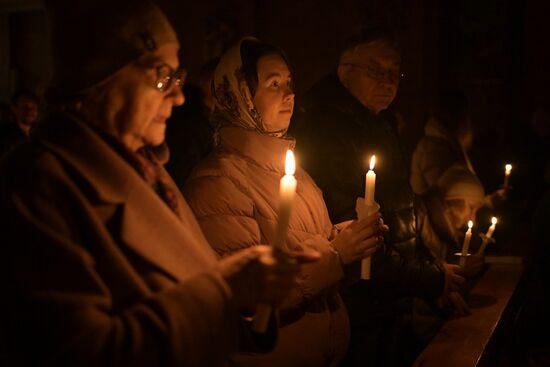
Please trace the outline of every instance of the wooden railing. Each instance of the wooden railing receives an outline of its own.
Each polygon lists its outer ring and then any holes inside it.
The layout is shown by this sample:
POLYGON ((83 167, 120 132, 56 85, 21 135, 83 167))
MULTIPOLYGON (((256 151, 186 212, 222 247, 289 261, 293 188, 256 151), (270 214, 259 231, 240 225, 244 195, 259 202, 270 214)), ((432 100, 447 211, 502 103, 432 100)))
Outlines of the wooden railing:
POLYGON ((432 340, 415 362, 412 367, 469 367, 491 365, 490 359, 497 343, 495 343, 504 329, 512 322, 516 300, 514 300, 523 270, 520 258, 508 257, 494 257, 485 259, 489 267, 470 291, 466 299, 472 311, 471 315, 446 321, 432 340))

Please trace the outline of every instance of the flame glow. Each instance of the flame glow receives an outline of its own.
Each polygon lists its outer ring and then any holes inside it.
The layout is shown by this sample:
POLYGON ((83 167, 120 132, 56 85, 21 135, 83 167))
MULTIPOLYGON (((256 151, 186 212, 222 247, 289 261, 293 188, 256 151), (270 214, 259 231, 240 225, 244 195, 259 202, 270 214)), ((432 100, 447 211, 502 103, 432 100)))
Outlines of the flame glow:
POLYGON ((293 154, 292 150, 287 150, 285 162, 285 174, 288 175, 294 175, 296 167, 295 162, 294 154, 293 154))
POLYGON ((494 226, 495 225, 497 224, 497 218, 496 217, 492 217, 491 222, 494 226))
POLYGON ((376 160, 375 155, 372 155, 370 161, 370 170, 373 170, 375 165, 376 160))
POLYGON ((468 223, 468 228, 471 229, 472 229, 473 225, 473 221, 471 220, 469 220, 468 223))

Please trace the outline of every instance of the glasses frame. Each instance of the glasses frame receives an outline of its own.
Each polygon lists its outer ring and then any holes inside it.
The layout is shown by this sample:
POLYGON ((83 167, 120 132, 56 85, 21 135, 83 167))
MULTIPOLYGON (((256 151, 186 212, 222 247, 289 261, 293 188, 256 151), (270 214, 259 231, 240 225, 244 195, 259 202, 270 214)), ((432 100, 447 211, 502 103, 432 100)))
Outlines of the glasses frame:
POLYGON ((156 72, 155 88, 160 92, 165 92, 171 88, 173 84, 174 85, 182 89, 187 77, 187 71, 183 68, 175 70, 167 64, 162 64, 154 67, 156 72))

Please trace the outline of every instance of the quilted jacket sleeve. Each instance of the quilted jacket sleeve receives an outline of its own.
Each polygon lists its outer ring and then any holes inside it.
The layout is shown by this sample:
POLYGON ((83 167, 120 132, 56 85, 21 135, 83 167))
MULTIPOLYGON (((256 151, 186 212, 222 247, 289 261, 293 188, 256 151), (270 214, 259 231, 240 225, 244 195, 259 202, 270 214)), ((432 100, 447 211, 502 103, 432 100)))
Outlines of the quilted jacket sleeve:
MULTIPOLYGON (((228 177, 216 175, 194 177, 187 182, 185 193, 186 199, 193 210, 200 225, 209 243, 220 256, 224 256, 240 249, 259 244, 265 237, 262 233, 263 228, 257 217, 253 200, 228 177)), ((284 307, 294 308, 303 304, 306 300, 316 296, 324 290, 336 284, 343 276, 343 271, 337 254, 332 249, 327 239, 320 235, 310 236, 299 243, 298 249, 308 248, 321 252, 321 260, 315 263, 304 265, 299 280, 299 287, 293 290, 285 303, 284 307)))

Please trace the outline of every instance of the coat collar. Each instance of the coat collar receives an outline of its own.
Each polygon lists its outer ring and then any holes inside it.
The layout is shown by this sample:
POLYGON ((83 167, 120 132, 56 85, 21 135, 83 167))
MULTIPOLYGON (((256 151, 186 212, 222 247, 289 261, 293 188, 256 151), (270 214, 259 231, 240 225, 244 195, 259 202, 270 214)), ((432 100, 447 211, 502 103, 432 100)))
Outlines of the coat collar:
POLYGON ((99 198, 106 202, 115 203, 123 202, 127 195, 131 181, 140 178, 138 174, 121 155, 116 153, 112 146, 107 143, 98 133, 85 123, 74 116, 65 114, 54 116, 37 129, 34 135, 34 139, 38 140, 47 147, 73 166, 78 168, 78 172, 89 182, 94 182, 93 188, 99 198), (116 185, 111 184, 116 181, 116 185))
POLYGON ((127 246, 144 259, 176 279, 183 280, 201 271, 214 262, 216 257, 203 235, 201 230, 185 200, 177 193, 182 213, 180 217, 176 216, 123 157, 96 132, 86 124, 73 116, 63 115, 48 121, 34 136, 34 139, 58 156, 83 178, 87 184, 86 188, 92 190, 102 202, 121 205, 124 211, 119 235, 122 240, 121 246, 127 246))
POLYGON ((227 151, 234 152, 243 156, 248 160, 253 162, 258 165, 267 169, 276 171, 284 174, 284 169, 286 153, 288 149, 294 150, 295 140, 292 139, 279 138, 267 135, 254 131, 236 127, 225 127, 220 130, 219 141, 219 148, 227 151))

